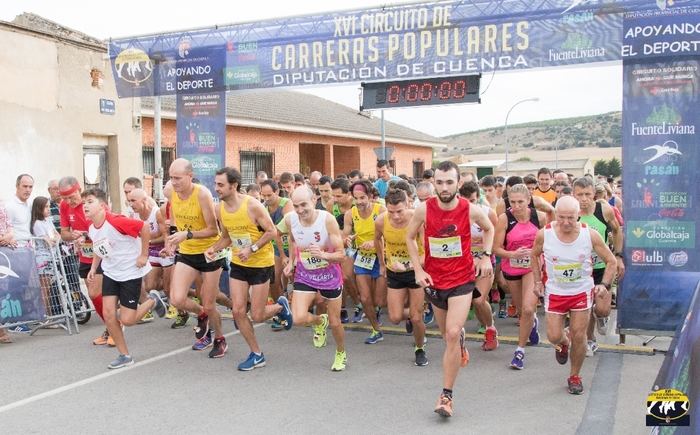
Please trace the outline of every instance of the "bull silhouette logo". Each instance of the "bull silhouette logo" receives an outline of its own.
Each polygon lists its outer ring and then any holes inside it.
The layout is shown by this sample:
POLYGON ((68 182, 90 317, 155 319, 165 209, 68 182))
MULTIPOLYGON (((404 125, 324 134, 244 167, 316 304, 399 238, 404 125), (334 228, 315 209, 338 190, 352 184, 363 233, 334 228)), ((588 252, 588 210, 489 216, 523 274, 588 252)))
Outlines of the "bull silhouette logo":
POLYGON ((119 53, 115 60, 115 66, 117 78, 137 86, 149 79, 153 73, 153 63, 147 54, 141 50, 133 48, 129 48, 119 53))
POLYGON ((689 415, 690 404, 687 396, 678 390, 670 389, 659 390, 651 394, 647 398, 647 426, 689 426, 689 415))

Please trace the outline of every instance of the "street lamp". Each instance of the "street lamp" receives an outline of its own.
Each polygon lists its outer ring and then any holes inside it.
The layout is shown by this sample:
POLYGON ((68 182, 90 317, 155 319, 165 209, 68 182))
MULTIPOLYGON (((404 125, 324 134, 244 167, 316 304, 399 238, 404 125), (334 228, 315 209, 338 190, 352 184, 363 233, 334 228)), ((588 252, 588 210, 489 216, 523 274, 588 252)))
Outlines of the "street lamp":
POLYGON ((507 135, 508 127, 508 119, 511 112, 515 107, 522 103, 527 102, 538 102, 540 98, 536 97, 532 97, 534 98, 529 98, 521 100, 512 105, 507 113, 505 121, 504 133, 505 139, 505 159, 506 179, 509 174, 508 162, 509 164, 509 150, 508 133, 507 135))

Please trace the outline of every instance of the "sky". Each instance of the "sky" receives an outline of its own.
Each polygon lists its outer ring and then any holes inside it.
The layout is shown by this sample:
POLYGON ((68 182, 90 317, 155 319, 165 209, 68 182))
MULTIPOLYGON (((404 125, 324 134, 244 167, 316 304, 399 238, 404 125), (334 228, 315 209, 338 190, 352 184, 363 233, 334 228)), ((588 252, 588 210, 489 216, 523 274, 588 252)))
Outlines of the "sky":
MULTIPOLYGON (((484 74, 481 85, 482 103, 434 107, 408 108, 385 110, 385 119, 439 137, 463 132, 504 125, 506 114, 514 104, 523 99, 539 98, 539 102, 528 102, 520 105, 511 112, 508 125, 534 121, 596 114, 622 110, 622 72, 621 61, 552 69, 535 69, 522 72, 501 72, 484 74)), ((350 2, 339 0, 311 1, 307 0, 283 1, 230 2, 202 0, 193 2, 126 0, 108 3, 78 0, 15 0, 3 1, 0 7, 0 20, 10 21, 23 12, 30 12, 100 39, 115 38, 204 27, 273 18, 346 10, 350 2)), ((302 90, 359 110, 359 85, 351 85, 316 87, 302 90)), ((352 9, 394 4, 376 0, 353 0, 352 9)))

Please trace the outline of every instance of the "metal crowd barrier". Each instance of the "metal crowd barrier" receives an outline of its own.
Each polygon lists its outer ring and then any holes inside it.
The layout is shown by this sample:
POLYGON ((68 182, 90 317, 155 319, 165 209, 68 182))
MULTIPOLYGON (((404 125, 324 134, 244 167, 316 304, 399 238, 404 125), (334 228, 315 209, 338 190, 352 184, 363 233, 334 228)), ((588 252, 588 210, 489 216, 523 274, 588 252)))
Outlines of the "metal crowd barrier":
POLYGON ((79 263, 71 244, 62 243, 50 244, 44 238, 35 238, 19 241, 16 250, 30 250, 33 259, 32 270, 23 269, 26 276, 17 276, 26 281, 26 290, 18 293, 17 289, 13 289, 13 295, 20 297, 10 298, 10 290, 0 304, 5 319, 22 311, 22 304, 25 304, 25 311, 30 311, 29 315, 18 321, 10 321, 1 325, 2 328, 11 329, 24 324, 31 329, 31 335, 40 329, 53 328, 63 328, 70 336, 74 331, 79 333, 79 325, 87 322, 90 318, 93 309, 86 295, 87 291, 81 282, 78 269, 79 263))

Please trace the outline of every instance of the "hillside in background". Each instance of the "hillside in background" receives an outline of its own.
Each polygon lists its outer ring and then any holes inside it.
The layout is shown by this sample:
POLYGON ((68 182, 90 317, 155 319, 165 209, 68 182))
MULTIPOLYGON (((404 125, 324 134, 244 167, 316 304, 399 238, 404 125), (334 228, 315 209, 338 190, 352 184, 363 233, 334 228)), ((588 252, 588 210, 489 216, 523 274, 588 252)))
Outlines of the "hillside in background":
MULTIPOLYGON (((508 125, 508 137, 509 151, 514 153, 523 152, 555 150, 558 144, 559 151, 578 148, 612 148, 621 146, 621 112, 612 112, 603 114, 580 117, 549 120, 529 123, 508 125)), ((445 147, 436 151, 436 158, 446 158, 461 155, 480 154, 500 154, 505 152, 505 141, 504 126, 456 134, 445 137, 450 143, 445 147)))

